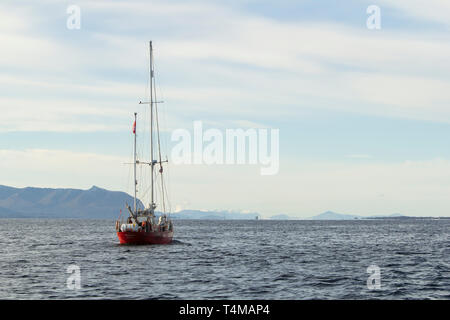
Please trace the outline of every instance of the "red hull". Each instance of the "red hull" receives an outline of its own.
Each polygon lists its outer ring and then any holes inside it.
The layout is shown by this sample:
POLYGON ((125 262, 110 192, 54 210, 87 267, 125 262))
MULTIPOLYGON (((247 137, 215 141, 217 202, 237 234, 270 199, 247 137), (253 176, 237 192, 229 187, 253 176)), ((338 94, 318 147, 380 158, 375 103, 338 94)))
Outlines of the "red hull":
POLYGON ((120 244, 168 244, 172 242, 173 235, 173 231, 169 231, 157 232, 156 231, 150 232, 138 232, 126 231, 124 232, 116 232, 119 238, 120 244))

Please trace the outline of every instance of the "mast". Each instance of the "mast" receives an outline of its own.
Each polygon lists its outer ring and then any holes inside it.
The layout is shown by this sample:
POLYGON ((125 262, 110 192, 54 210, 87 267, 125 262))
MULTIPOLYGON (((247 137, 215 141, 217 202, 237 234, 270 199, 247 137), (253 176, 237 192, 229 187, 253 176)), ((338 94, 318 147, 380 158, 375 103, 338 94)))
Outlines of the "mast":
POLYGON ((135 118, 133 132, 134 130, 134 212, 136 215, 137 209, 136 205, 137 199, 137 189, 136 170, 137 157, 136 152, 136 127, 137 123, 136 122, 137 118, 137 114, 135 111, 134 116, 135 118))
POLYGON ((150 104, 150 162, 145 162, 151 166, 151 189, 150 204, 149 208, 152 213, 156 207, 155 200, 155 187, 154 166, 159 163, 161 176, 161 181, 163 208, 165 207, 164 202, 164 188, 162 172, 163 172, 162 165, 163 162, 168 162, 168 160, 163 161, 161 157, 159 128, 158 113, 158 103, 162 103, 164 101, 157 101, 156 96, 156 86, 154 82, 154 68, 153 55, 152 41, 149 42, 149 77, 150 75, 149 89, 150 93, 149 94, 150 102, 144 102, 140 101, 139 104, 150 104), (155 159, 154 150, 153 125, 156 120, 157 140, 157 145, 159 156, 159 160, 155 159))
POLYGON ((154 206, 154 183, 153 178, 154 170, 153 147, 153 60, 153 56, 152 41, 150 41, 149 44, 149 57, 150 61, 149 62, 150 84, 150 150, 151 158, 150 156, 151 174, 151 209, 153 212, 154 206))

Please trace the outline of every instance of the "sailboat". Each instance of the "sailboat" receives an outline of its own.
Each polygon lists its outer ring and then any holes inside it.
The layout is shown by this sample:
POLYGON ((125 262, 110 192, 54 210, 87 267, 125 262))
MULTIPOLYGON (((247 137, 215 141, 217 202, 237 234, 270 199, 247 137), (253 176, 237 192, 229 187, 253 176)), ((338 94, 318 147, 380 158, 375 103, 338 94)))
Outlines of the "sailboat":
POLYGON ((158 101, 156 101, 156 92, 154 76, 153 51, 152 41, 149 44, 149 74, 150 78, 149 85, 149 102, 139 102, 139 104, 148 104, 150 108, 150 162, 145 162, 137 160, 136 143, 136 138, 137 113, 134 113, 133 133, 134 135, 134 201, 133 208, 126 204, 129 216, 125 222, 117 218, 115 226, 120 244, 167 244, 172 242, 173 234, 173 225, 172 221, 165 212, 164 197, 163 163, 167 163, 168 159, 162 161, 160 144, 158 114, 158 101), (137 190, 136 165, 150 165, 150 205, 146 208, 140 210, 137 206, 137 190), (161 196, 163 207, 163 211, 156 222, 155 210, 157 206, 155 199, 156 184, 155 169, 158 169, 158 173, 161 180, 161 196), (154 124, 156 124, 156 132, 158 156, 154 156, 154 124))

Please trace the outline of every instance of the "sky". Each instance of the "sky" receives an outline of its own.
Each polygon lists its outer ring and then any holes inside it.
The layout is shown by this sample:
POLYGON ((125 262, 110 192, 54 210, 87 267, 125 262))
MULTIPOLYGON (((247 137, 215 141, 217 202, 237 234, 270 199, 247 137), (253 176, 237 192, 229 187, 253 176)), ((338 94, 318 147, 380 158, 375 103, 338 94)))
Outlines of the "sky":
MULTIPOLYGON (((413 216, 450 216, 450 22, 450 1, 430 0, 425 7, 419 0, 333 1, 329 0, 227 1, 65 1, 43 0, 37 1, 3 0, 0 5, 0 184, 18 187, 56 187, 88 189, 93 186, 132 193, 132 174, 133 136, 131 130, 134 112, 138 112, 138 158, 146 160, 148 106, 137 103, 148 100, 148 41, 153 40, 158 100, 165 101, 160 107, 163 146, 170 161, 173 130, 183 129, 193 132, 193 121, 202 121, 204 127, 219 130, 265 128, 279 130, 279 171, 273 175, 260 175, 260 164, 169 164, 167 171, 171 207, 173 211, 187 209, 257 212, 266 217, 279 213, 305 218, 328 210, 363 216, 398 213, 413 216), (370 4, 380 7, 380 29, 369 29, 366 23, 370 4), (80 8, 80 29, 67 28, 71 4, 80 8)), ((144 183, 137 194, 145 204, 149 200, 144 183)), ((139 168, 138 177, 145 177, 145 169, 139 168)))

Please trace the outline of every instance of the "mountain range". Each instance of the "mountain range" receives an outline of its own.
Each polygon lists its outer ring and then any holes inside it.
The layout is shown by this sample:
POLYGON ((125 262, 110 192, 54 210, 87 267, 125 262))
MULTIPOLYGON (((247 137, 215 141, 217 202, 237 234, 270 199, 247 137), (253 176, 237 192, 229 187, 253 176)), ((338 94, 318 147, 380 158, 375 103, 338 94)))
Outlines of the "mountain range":
MULTIPOLYGON (((38 188, 34 187, 18 188, 0 185, 0 218, 67 218, 100 219, 116 219, 121 209, 127 217, 125 204, 133 205, 133 197, 122 191, 111 191, 94 186, 87 190, 59 188, 38 188)), ((209 219, 213 220, 238 219, 255 220, 256 217, 261 218, 261 214, 227 211, 183 210, 170 215, 175 219, 209 219)), ((385 215, 367 217, 355 215, 343 214, 328 211, 307 219, 309 220, 348 220, 374 218, 393 218, 406 217, 399 214, 385 215)), ((297 220, 302 219, 284 214, 279 214, 268 218, 272 220, 297 220)), ((138 199, 137 206, 142 208, 143 204, 138 199)))
MULTIPOLYGON (((124 192, 118 191, 111 191, 94 186, 87 190, 59 188, 38 188, 34 187, 18 188, 0 185, 0 218, 71 218, 94 219, 116 219, 119 215, 121 209, 127 217, 128 215, 125 205, 127 202, 131 207, 133 203, 133 197, 124 192)), ((259 213, 245 213, 225 211, 182 210, 182 211, 171 214, 173 219, 255 219, 256 216, 260 217, 259 213)), ((144 207, 141 201, 137 199, 137 205, 140 209, 144 207)))
POLYGON ((394 218, 407 217, 400 214, 396 213, 388 215, 382 215, 364 216, 348 214, 343 214, 330 211, 326 211, 326 212, 320 214, 312 217, 309 219, 316 220, 344 220, 365 219, 386 218, 394 218))
MULTIPOLYGON (((120 209, 125 210, 125 203, 133 205, 133 198, 126 193, 118 191, 111 191, 94 186, 88 190, 57 188, 59 189, 30 187, 22 188, 17 188, 5 186, 0 186, 0 217, 5 218, 96 218, 100 219, 118 217, 120 209)), ((138 206, 142 206, 142 202, 138 201, 138 206)))

